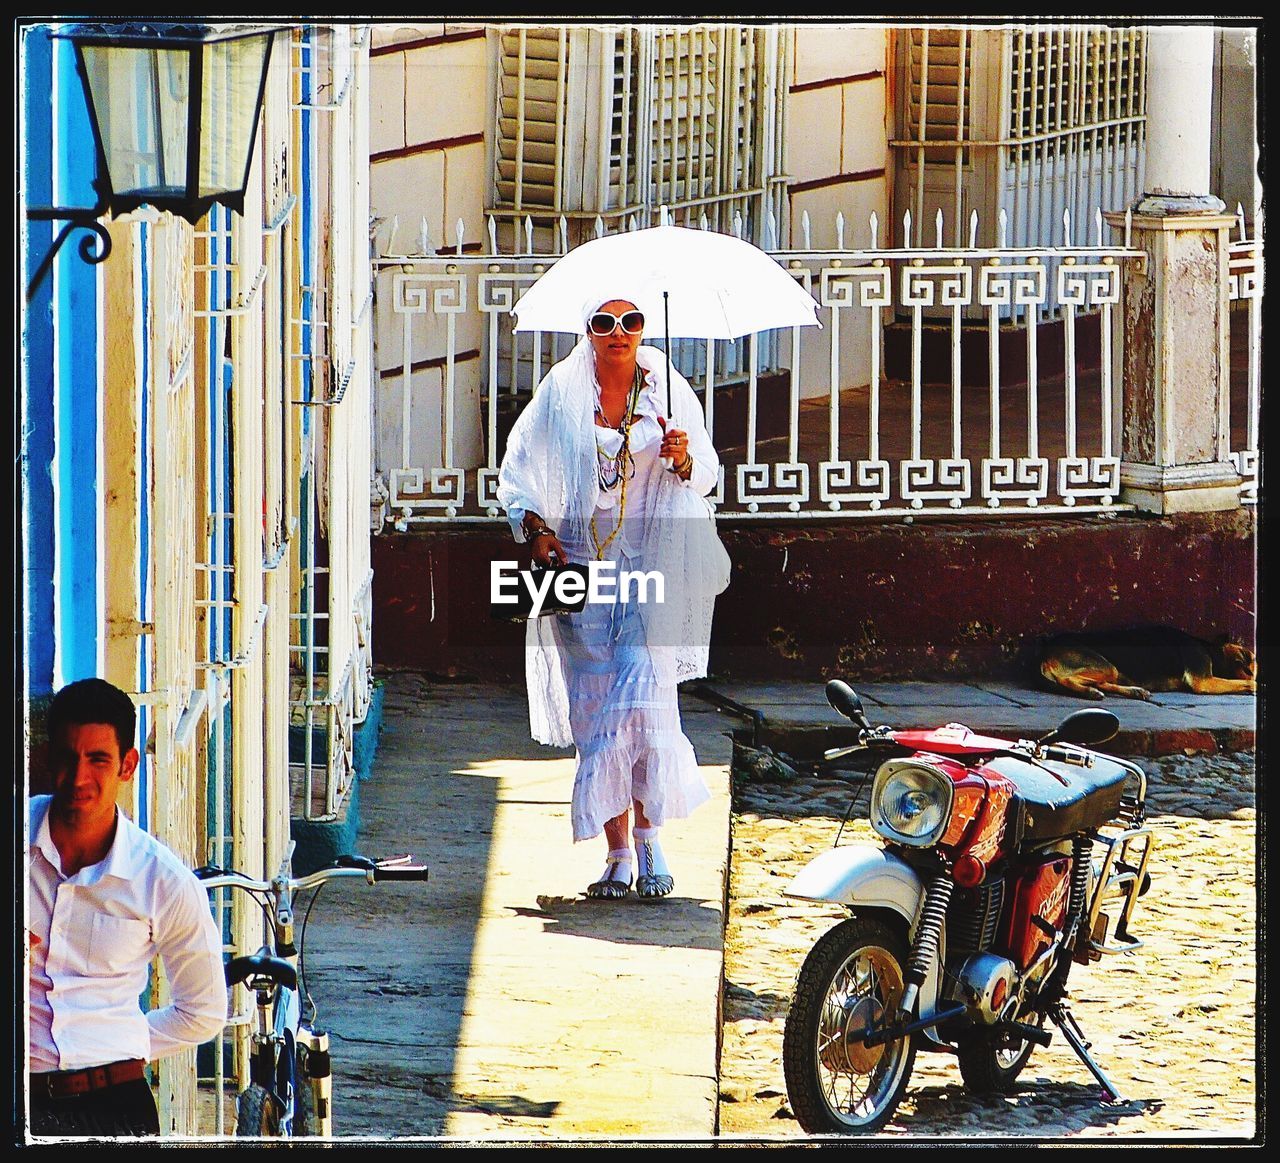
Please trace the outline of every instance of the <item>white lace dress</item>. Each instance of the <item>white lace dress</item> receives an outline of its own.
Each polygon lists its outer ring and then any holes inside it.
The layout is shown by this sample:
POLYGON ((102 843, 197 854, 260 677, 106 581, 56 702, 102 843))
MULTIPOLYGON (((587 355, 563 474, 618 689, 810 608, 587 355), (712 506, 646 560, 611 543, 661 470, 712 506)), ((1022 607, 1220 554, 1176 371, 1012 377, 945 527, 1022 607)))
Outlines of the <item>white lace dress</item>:
MULTIPOLYGON (((650 824, 659 826, 669 819, 686 817, 710 796, 699 773, 695 753, 681 726, 676 684, 659 682, 638 601, 588 602, 582 613, 552 617, 569 703, 569 722, 578 757, 572 800, 572 827, 575 841, 599 836, 605 822, 626 810, 633 799, 639 801, 650 824)), ((645 527, 659 475, 668 470, 657 454, 663 437, 652 389, 642 392, 628 440, 636 471, 627 483, 624 524, 602 557, 616 564, 618 579, 624 570, 639 570, 638 532, 645 527)), ((597 540, 603 544, 618 525, 620 488, 600 491, 595 511, 597 540)), ((591 561, 598 553, 589 536, 584 544, 562 541, 572 561, 591 561)), ((615 453, 621 436, 616 430, 600 428, 596 435, 606 453, 615 453)))
MULTIPOLYGON (((605 548, 605 558, 620 568, 662 572, 666 582, 664 603, 588 603, 582 614, 533 618, 526 623, 526 673, 531 737, 554 747, 575 746, 579 755, 571 814, 575 841, 593 837, 636 798, 653 825, 686 815, 709 797, 691 746, 680 726, 676 684, 705 674, 715 598, 729 583, 730 561, 718 536, 708 496, 719 480, 719 459, 704 425, 701 402, 659 350, 641 344, 636 356, 645 378, 629 440, 636 471, 628 480, 624 529, 605 548), (678 479, 657 456, 662 436, 659 415, 688 434, 694 465, 689 481, 678 479)), ((598 391, 590 342, 584 337, 569 355, 550 369, 511 430, 499 474, 498 496, 517 542, 525 540, 521 523, 526 512, 537 512, 554 530, 571 561, 590 562, 597 554, 589 527, 594 515, 597 541, 603 543, 616 525, 620 488, 601 489, 597 446, 621 437, 592 422, 598 391)))

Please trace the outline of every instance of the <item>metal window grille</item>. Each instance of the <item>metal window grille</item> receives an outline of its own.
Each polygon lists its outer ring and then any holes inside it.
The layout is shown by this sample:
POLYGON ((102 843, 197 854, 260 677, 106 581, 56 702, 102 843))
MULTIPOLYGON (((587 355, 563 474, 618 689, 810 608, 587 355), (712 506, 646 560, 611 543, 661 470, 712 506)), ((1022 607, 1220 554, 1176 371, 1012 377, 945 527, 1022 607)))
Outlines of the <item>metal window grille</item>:
POLYGON ((916 165, 920 170, 922 158, 925 164, 967 163, 967 152, 964 147, 970 116, 967 99, 972 89, 970 35, 967 29, 917 29, 909 30, 905 45, 907 82, 906 99, 906 136, 916 141, 916 165))
POLYGON ((498 83, 496 192, 499 203, 521 211, 559 211, 567 200, 572 200, 564 186, 564 172, 569 34, 567 30, 519 28, 502 34, 498 83))
MULTIPOLYGON (((920 247, 940 211, 948 243, 961 246, 974 211, 990 233, 982 244, 1018 248, 1071 245, 1064 222, 1089 223, 1095 211, 1121 210, 1136 197, 1141 183, 1145 133, 1145 33, 1142 29, 1044 25, 996 30, 924 27, 902 30, 896 46, 905 82, 899 97, 900 136, 892 142, 898 154, 895 178, 895 217, 902 222, 909 211, 912 235, 898 241, 920 247)), ((1011 307, 1003 317, 1025 321, 1026 314, 1011 307)), ((1040 304, 1041 319, 1050 317, 1047 304, 1040 304)))
POLYGON ((562 215, 569 221, 571 246, 589 236, 599 220, 612 231, 634 216, 643 225, 655 220, 659 206, 668 208, 678 222, 706 217, 713 229, 730 230, 739 218, 748 237, 761 242, 768 214, 782 215, 781 175, 773 172, 782 120, 775 115, 784 79, 786 42, 775 30, 745 27, 634 26, 625 28, 511 28, 498 35, 495 171, 490 212, 499 223, 499 246, 512 247, 526 218, 547 242, 562 215))
POLYGON ((301 231, 291 258, 303 284, 292 320, 293 357, 302 368, 292 405, 297 405, 293 431, 299 446, 298 527, 290 566, 297 580, 290 620, 290 754, 291 816, 313 820, 339 819, 354 779, 354 733, 368 711, 371 695, 371 577, 366 530, 368 518, 368 383, 371 358, 371 279, 363 224, 368 221, 368 173, 354 162, 367 147, 367 120, 360 89, 367 81, 368 26, 317 26, 299 45, 295 110, 299 118, 308 229, 301 231))
MULTIPOLYGON (((529 253, 566 250, 595 234, 653 224, 663 209, 678 224, 732 232, 767 246, 786 232, 785 176, 780 165, 788 39, 772 28, 653 25, 610 28, 514 28, 498 34, 495 170, 491 214, 494 250, 529 253)), ((529 394, 546 364, 539 354, 514 353, 504 338, 499 354, 518 393, 529 394)), ((744 375, 745 347, 727 343, 717 353, 716 373, 721 379, 744 375)), ((677 356, 689 355, 697 378, 704 374, 701 349, 679 340, 674 346, 677 356)))

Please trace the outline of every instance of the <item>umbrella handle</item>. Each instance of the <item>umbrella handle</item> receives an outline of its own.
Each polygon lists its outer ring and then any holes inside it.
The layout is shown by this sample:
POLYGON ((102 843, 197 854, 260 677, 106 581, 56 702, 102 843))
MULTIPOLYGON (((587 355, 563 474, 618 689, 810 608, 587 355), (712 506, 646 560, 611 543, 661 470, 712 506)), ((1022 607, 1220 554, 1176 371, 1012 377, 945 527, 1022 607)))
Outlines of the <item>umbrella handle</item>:
POLYGON ((671 360, 669 327, 668 292, 664 289, 663 298, 666 367, 667 411, 668 418, 672 416, 671 384, 671 360))

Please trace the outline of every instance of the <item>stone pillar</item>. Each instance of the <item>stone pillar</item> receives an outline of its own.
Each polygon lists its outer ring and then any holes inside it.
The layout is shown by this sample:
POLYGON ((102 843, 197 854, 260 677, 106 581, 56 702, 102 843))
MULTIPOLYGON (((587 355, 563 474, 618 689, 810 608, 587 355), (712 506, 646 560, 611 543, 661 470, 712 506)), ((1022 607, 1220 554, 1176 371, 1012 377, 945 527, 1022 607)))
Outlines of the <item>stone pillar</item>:
POLYGON ((1212 96, 1215 30, 1210 27, 1168 27, 1150 29, 1147 42, 1145 194, 1135 208, 1136 213, 1186 213, 1198 211, 1218 212, 1225 204, 1209 192, 1212 131, 1212 96))
MULTIPOLYGON (((1120 382, 1123 387, 1121 501, 1157 514, 1228 509, 1238 506, 1239 476, 1229 461, 1228 262, 1229 233, 1235 219, 1222 213, 1225 204, 1209 191, 1214 29, 1169 27, 1149 31, 1147 75, 1147 145, 1144 193, 1132 210, 1132 244, 1148 254, 1145 271, 1128 266, 1121 317, 1120 382)), ((1124 215, 1108 215, 1113 225, 1124 226, 1124 215)))

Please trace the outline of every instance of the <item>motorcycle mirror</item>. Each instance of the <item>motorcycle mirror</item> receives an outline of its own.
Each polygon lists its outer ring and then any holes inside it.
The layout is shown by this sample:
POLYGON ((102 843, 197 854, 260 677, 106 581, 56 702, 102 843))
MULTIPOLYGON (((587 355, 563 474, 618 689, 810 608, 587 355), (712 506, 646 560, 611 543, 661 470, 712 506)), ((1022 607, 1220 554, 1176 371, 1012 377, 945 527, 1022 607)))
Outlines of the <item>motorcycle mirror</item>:
POLYGON ((1112 738, 1119 730, 1119 719, 1113 712, 1100 708, 1088 708, 1073 713, 1065 718, 1054 730, 1038 741, 1042 744, 1059 741, 1085 746, 1102 743, 1112 738))
POLYGON ((829 704, 839 713, 863 729, 868 726, 863 707, 857 694, 844 680, 832 679, 826 684, 825 691, 829 704))

